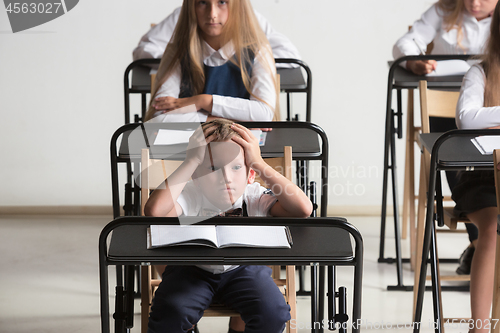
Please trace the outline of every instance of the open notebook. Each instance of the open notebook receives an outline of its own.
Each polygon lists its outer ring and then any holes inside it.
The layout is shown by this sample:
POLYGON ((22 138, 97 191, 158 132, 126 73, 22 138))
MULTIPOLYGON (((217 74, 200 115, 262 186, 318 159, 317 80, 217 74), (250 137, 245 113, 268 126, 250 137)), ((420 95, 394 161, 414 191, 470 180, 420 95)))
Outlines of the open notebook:
POLYGON ((148 229, 147 248, 150 249, 167 246, 186 245, 199 245, 208 246, 216 248, 231 247, 257 247, 280 248, 290 248, 293 243, 289 229, 285 226, 231 226, 221 225, 217 226, 213 225, 151 225, 148 229))

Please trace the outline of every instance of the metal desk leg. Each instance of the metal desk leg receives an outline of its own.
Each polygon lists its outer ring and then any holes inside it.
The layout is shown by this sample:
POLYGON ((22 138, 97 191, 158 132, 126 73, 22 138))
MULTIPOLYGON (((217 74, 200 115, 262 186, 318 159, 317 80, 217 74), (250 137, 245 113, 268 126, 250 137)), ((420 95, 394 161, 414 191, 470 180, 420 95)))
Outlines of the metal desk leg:
POLYGON ((319 322, 318 309, 318 273, 319 263, 312 263, 311 266, 311 325, 312 323, 311 332, 314 333, 319 332, 319 329, 317 327, 317 323, 319 322))
POLYGON ((436 333, 441 333, 442 331, 440 309, 441 302, 437 288, 438 288, 438 281, 436 255, 435 249, 436 251, 435 227, 433 218, 434 212, 434 195, 436 187, 436 171, 435 156, 431 156, 431 168, 429 176, 429 182, 427 204, 428 209, 427 210, 421 265, 419 278, 414 318, 414 333, 419 333, 422 314, 424 291, 425 293, 425 288, 427 265, 427 260, 429 256, 429 252, 431 249, 431 274, 434 314, 434 319, 437 324, 435 329, 436 333))

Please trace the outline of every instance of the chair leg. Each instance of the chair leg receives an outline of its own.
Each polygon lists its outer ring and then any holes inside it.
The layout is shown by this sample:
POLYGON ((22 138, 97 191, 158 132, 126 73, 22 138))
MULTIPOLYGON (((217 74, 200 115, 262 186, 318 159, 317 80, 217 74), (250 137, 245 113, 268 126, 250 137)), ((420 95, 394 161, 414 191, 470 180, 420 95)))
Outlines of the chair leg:
POLYGON ((414 111, 413 107, 414 103, 414 93, 413 89, 409 89, 408 92, 407 117, 407 130, 405 160, 404 192, 403 199, 402 237, 402 239, 406 239, 408 234, 408 226, 414 225, 415 221, 415 199, 414 176, 414 142, 415 138, 414 117, 414 111))
POLYGON ((146 333, 148 328, 148 324, 150 308, 152 301, 151 272, 151 266, 141 266, 141 332, 146 333))
POLYGON ((415 259, 414 278, 413 301, 413 313, 415 313, 419 279, 422 258, 424 231, 425 223, 427 190, 428 178, 427 162, 426 155, 422 153, 420 167, 420 173, 418 201, 418 212, 417 225, 415 235, 415 242, 412 248, 412 255, 415 259))
POLYGON ((287 282, 286 289, 287 301, 290 306, 290 313, 291 319, 286 325, 286 329, 287 333, 297 333, 296 324, 292 329, 291 324, 292 319, 295 324, 297 319, 296 304, 296 293, 295 276, 296 272, 295 270, 295 266, 286 266, 286 278, 287 282))

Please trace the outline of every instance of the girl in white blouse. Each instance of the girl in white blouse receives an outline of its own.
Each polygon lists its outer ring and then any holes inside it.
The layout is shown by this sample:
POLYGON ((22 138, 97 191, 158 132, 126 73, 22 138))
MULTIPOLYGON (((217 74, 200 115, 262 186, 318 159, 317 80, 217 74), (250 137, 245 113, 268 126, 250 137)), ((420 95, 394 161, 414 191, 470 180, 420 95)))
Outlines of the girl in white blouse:
POLYGON ((156 78, 154 97, 146 115, 146 121, 166 112, 166 118, 162 121, 207 121, 214 117, 220 117, 243 121, 267 121, 273 118, 277 94, 275 66, 270 46, 262 30, 259 26, 249 0, 214 1, 184 0, 174 34, 164 53, 156 78), (173 110, 195 104, 196 112, 187 115, 173 110))
MULTIPOLYGON (((440 0, 429 9, 412 26, 411 30, 396 42, 393 49, 393 55, 395 59, 405 56, 421 54, 420 48, 425 51, 429 43, 433 42, 434 46, 430 54, 482 54, 485 43, 488 37, 491 20, 490 16, 498 0, 440 0)), ((419 61, 409 61, 401 65, 416 74, 421 75, 430 73, 436 69, 437 64, 435 60, 419 61)))
MULTIPOLYGON (((493 171, 475 171, 473 172, 463 172, 460 176, 459 181, 452 193, 452 197, 456 202, 456 208, 457 212, 467 216, 479 229, 479 236, 472 262, 470 290, 471 298, 471 313, 475 323, 481 323, 483 331, 489 320, 492 297, 494 273, 497 219, 497 212, 493 171)), ((458 103, 456 117, 457 126, 462 129, 470 129, 500 127, 500 5, 497 5, 492 16, 491 33, 483 60, 480 64, 472 66, 464 78, 458 103)), ((473 332, 480 331, 479 325, 472 329, 473 332)))

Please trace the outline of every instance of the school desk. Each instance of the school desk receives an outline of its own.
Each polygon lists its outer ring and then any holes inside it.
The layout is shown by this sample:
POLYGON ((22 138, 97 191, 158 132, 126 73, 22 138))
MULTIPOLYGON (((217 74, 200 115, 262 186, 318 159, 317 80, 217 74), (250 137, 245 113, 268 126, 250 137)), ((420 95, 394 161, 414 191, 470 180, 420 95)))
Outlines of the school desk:
MULTIPOLYGON (((99 243, 99 265, 101 305, 101 327, 103 333, 109 332, 110 327, 108 265, 126 265, 124 266, 165 264, 170 265, 193 265, 197 264, 230 265, 236 264, 251 265, 325 265, 329 267, 328 299, 329 321, 356 323, 361 317, 363 246, 362 238, 358 230, 342 218, 246 218, 238 218, 238 225, 289 225, 294 245, 289 249, 251 248, 235 248, 215 249, 202 246, 176 246, 147 250, 146 245, 146 228, 152 224, 179 224, 178 218, 128 217, 120 217, 106 225, 100 234, 99 243), (346 295, 342 286, 336 291, 334 275, 334 266, 354 266, 354 284, 352 294, 352 317, 348 318, 346 311, 346 295), (338 312, 336 308, 336 297, 339 297, 338 312), (353 251, 351 243, 352 236, 355 246, 353 251)), ((115 311, 115 332, 121 332, 133 326, 133 272, 128 284, 122 285, 118 284, 115 311)), ((312 283, 311 323, 295 323, 304 327, 310 327, 312 332, 319 332, 320 325, 311 324, 320 320, 318 287, 315 278, 312 283)), ((229 225, 234 224, 234 220, 230 218, 218 217, 201 222, 201 224, 229 225)), ((359 332, 360 326, 349 327, 355 333, 359 332)), ((347 332, 342 328, 339 332, 347 332)))
MULTIPOLYGON (((443 170, 461 170, 465 171, 484 170, 491 170, 493 166, 493 155, 481 155, 470 139, 482 135, 500 135, 500 130, 496 129, 488 130, 454 130, 443 133, 420 134, 420 141, 431 154, 429 180, 423 249, 421 258, 426 260, 422 260, 419 278, 416 307, 414 317, 414 322, 420 322, 422 314, 427 268, 427 259, 430 252, 431 274, 431 288, 433 296, 434 322, 439 324, 436 328, 436 333, 441 333, 443 330, 440 310, 442 302, 438 291, 439 285, 437 270, 435 226, 433 213, 436 213, 439 227, 443 225, 441 221, 442 211, 438 202, 436 212, 434 212, 434 199, 441 197, 440 190, 440 180, 439 173, 443 170)), ((420 332, 416 324, 413 332, 420 332)))
POLYGON ((427 80, 429 89, 448 89, 459 90, 462 82, 462 76, 436 76, 432 77, 416 75, 404 69, 400 65, 401 62, 411 60, 425 60, 429 59, 440 60, 458 59, 462 60, 466 60, 474 56, 472 55, 430 55, 426 56, 406 56, 393 61, 390 67, 388 77, 385 130, 384 149, 383 187, 382 192, 381 224, 379 254, 378 263, 396 263, 397 281, 397 285, 392 285, 387 287, 388 290, 398 290, 411 291, 413 286, 403 285, 402 263, 410 261, 407 259, 403 259, 401 253, 401 234, 399 224, 399 215, 396 158, 396 137, 400 139, 403 137, 402 104, 402 90, 417 89, 419 80, 427 80), (385 257, 385 236, 387 209, 387 195, 389 179, 389 169, 391 172, 391 187, 394 223, 395 245, 395 258, 385 257), (396 111, 394 111, 392 103, 394 89, 396 92, 396 111))

